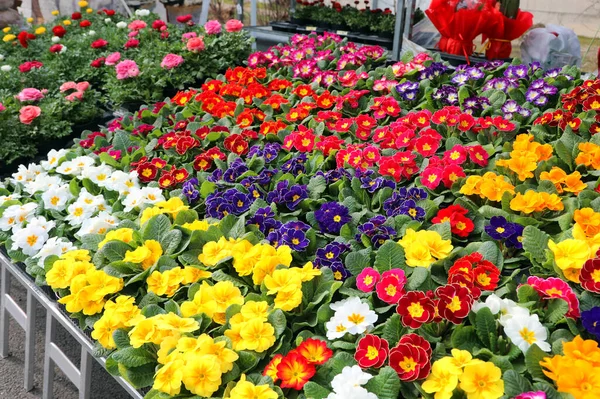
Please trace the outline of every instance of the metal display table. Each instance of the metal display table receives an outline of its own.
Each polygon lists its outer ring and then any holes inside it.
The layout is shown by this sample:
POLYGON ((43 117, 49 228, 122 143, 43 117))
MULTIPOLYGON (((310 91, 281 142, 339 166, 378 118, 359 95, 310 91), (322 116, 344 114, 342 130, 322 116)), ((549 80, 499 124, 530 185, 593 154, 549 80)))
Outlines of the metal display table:
MULTIPOLYGON (((33 380, 35 345, 35 330, 36 312, 35 301, 39 302, 46 311, 45 349, 43 371, 43 399, 52 399, 55 366, 59 368, 78 389, 80 399, 89 399, 92 374, 93 344, 89 337, 84 334, 59 307, 57 302, 46 294, 23 270, 13 263, 4 253, 0 252, 0 358, 8 357, 9 314, 25 332, 26 340, 25 344, 24 379, 24 388, 28 391, 33 389, 33 380), (59 325, 63 327, 77 342, 81 347, 81 362, 79 368, 73 364, 56 342, 56 333, 59 325), (21 309, 9 292, 11 279, 19 283, 27 292, 26 310, 21 309)), ((137 399, 142 399, 143 395, 123 378, 112 376, 117 381, 131 397, 137 399)), ((95 357, 102 367, 106 368, 106 359, 102 357, 95 357)))

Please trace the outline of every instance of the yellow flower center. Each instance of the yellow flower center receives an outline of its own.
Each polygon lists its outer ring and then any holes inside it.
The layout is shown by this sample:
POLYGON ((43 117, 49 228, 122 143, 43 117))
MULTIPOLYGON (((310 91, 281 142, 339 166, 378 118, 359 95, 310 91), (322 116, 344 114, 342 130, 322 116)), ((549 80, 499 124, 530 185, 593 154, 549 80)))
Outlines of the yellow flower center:
POLYGON ((334 222, 340 222, 341 220, 341 216, 337 215, 335 217, 334 215, 334 219, 333 217, 334 222))
POLYGON ((497 226, 496 231, 501 234, 502 233, 506 230, 502 227, 498 227, 497 226))
POLYGON ((387 295, 392 296, 394 296, 397 292, 397 290, 395 286, 391 284, 387 286, 385 290, 387 295))
POLYGON ((52 205, 56 206, 60 200, 60 198, 56 196, 52 197, 50 201, 52 205))
POLYGON ((367 351, 366 357, 370 360, 372 360, 378 357, 378 349, 373 346, 368 346, 367 351))
POLYGON ((477 280, 480 285, 485 286, 489 285, 491 281, 491 278, 485 273, 481 273, 477 276, 477 280))
POLYGON ((600 282, 600 269, 597 269, 596 271, 595 269, 591 276, 593 281, 596 283, 600 282))
POLYGON ((27 243, 30 247, 31 246, 35 245, 38 239, 38 236, 35 235, 31 235, 27 237, 27 243))
POLYGON ((346 327, 344 325, 340 324, 336 326, 336 332, 341 332, 346 331, 346 327))
POLYGON ((546 294, 547 294, 550 296, 562 296, 562 290, 560 290, 554 287, 550 288, 551 289, 546 290, 546 294))
POLYGON ((447 307, 450 311, 455 312, 460 310, 461 308, 461 302, 459 297, 458 296, 454 296, 452 299, 452 300, 448 306, 447 307))
POLYGON ((527 328, 528 327, 524 327, 523 329, 519 331, 519 333, 523 340, 529 344, 532 344, 536 342, 535 333, 527 328))
POLYGON ((413 358, 404 357, 403 361, 400 362, 399 365, 405 372, 409 372, 415 370, 417 363, 413 358))
POLYGON ((459 230, 463 230, 466 229, 466 226, 464 222, 459 222, 456 224, 456 228, 459 230))
POLYGON ((408 212, 411 217, 415 217, 417 214, 417 213, 416 209, 412 208, 411 207, 408 212))
POLYGON ((363 283, 366 285, 371 285, 373 282, 373 277, 369 275, 367 276, 363 279, 363 283))
POLYGON ((411 317, 416 318, 420 317, 424 314, 424 309, 421 304, 417 302, 413 302, 407 309, 411 317))
POLYGON ((365 316, 359 313, 353 313, 346 319, 350 322, 357 325, 363 323, 365 320, 365 316))

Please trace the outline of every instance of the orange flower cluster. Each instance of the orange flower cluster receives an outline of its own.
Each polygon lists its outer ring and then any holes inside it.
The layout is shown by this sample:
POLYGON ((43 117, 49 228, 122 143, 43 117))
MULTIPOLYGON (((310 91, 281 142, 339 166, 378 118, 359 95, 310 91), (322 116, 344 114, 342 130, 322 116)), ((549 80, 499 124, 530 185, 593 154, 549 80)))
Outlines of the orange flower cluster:
POLYGON ((579 143, 578 149, 581 151, 576 158, 575 161, 577 165, 584 165, 587 167, 591 167, 596 170, 600 170, 600 146, 593 143, 588 142, 586 143, 579 143))
POLYGON ((588 187, 587 185, 581 181, 581 174, 576 171, 568 175, 563 169, 555 166, 548 172, 542 172, 540 176, 540 180, 547 180, 553 183, 560 194, 564 192, 570 192, 576 195, 588 187))
POLYGON ((509 159, 501 160, 497 161, 496 166, 505 167, 517 174, 518 178, 522 181, 534 177, 533 173, 536 169, 540 161, 549 160, 552 156, 552 146, 548 144, 541 144, 534 141, 534 136, 530 134, 521 134, 516 137, 509 159))
POLYGON ((514 195, 514 186, 505 180, 505 178, 492 172, 487 172, 482 176, 474 175, 467 178, 464 184, 461 188, 460 193, 467 195, 478 195, 483 199, 487 198, 492 201, 501 201, 503 195, 506 191, 514 195))
POLYGON ((593 340, 583 340, 580 336, 576 336, 571 342, 565 342, 563 345, 563 351, 564 355, 557 355, 553 357, 547 357, 539 364, 545 368, 544 374, 556 383, 559 392, 570 393, 574 398, 581 399, 590 399, 595 398, 600 390, 600 348, 598 348, 598 343, 593 340))
POLYGON ((515 211, 527 214, 535 212, 541 212, 547 210, 556 211, 560 211, 564 210, 564 205, 558 195, 545 192, 537 192, 533 190, 528 190, 523 194, 519 193, 510 201, 510 208, 515 211))

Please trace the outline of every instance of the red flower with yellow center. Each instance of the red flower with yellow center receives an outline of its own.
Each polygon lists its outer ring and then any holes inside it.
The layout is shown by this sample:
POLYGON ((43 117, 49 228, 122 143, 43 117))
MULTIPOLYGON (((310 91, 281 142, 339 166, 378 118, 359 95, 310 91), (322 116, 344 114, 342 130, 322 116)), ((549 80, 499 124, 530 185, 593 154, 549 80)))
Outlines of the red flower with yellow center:
POLYGON ((441 317, 455 324, 460 324, 464 318, 468 316, 473 302, 473 298, 468 288, 457 284, 450 284, 436 289, 435 293, 439 298, 438 310, 441 317))
POLYGON ((281 388, 292 388, 296 390, 301 390, 304 386, 314 375, 316 371, 315 366, 307 361, 305 357, 294 351, 283 358, 277 367, 277 378, 281 380, 281 388))
POLYGON ((600 293, 600 258, 595 258, 586 261, 581 271, 580 276, 580 282, 583 288, 591 292, 600 293))
POLYGON ((361 368, 378 368, 382 366, 387 358, 389 351, 389 345, 388 341, 372 334, 369 334, 359 340, 354 357, 361 368))
POLYGON ((137 168, 138 176, 142 182, 146 182, 153 181, 157 174, 158 170, 156 166, 149 162, 144 162, 137 166, 137 168))
POLYGON ((404 292, 404 286, 406 282, 406 279, 404 275, 400 276, 389 274, 383 276, 376 286, 377 297, 383 301, 389 304, 394 304, 398 303, 398 300, 403 296, 404 292))
POLYGON ((265 368, 263 372, 263 376, 268 376, 272 378, 273 382, 275 382, 278 380, 277 373, 277 368, 278 366, 281 362, 283 358, 283 355, 277 353, 265 368))
POLYGON ((401 317, 401 321, 404 326, 415 329, 419 327, 423 324, 432 321, 435 313, 435 309, 433 301, 422 291, 412 291, 408 292, 400 298, 396 310, 401 317))
POLYGON ((389 364, 397 373, 400 379, 407 382, 423 379, 428 376, 431 368, 430 359, 427 349, 431 347, 427 342, 427 347, 416 345, 408 340, 403 342, 401 339, 397 346, 390 351, 389 358, 389 364))
POLYGON ((299 345, 295 350, 306 359, 309 363, 317 365, 321 365, 328 361, 332 357, 333 353, 331 349, 328 348, 326 342, 316 339, 308 338, 299 345))

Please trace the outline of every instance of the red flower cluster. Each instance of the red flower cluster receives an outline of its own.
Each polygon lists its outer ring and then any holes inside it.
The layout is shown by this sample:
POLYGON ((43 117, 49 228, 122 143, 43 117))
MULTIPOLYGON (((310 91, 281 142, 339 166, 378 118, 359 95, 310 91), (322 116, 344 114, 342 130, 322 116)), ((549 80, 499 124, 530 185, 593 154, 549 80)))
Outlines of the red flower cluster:
POLYGON ((373 166, 381 160, 381 155, 377 146, 362 144, 349 145, 344 149, 340 149, 342 145, 346 143, 342 140, 334 140, 333 136, 330 137, 328 137, 331 147, 324 151, 323 151, 326 156, 333 150, 339 150, 336 155, 336 161, 339 168, 343 167, 347 164, 356 169, 365 170, 373 166))
MULTIPOLYGON (((475 164, 483 167, 487 166, 489 154, 481 145, 463 146, 458 144, 449 150, 445 151, 442 158, 433 155, 439 146, 439 141, 429 159, 429 164, 421 174, 421 183, 428 188, 432 190, 436 189, 442 182, 446 188, 450 188, 457 179, 466 176, 462 166, 468 159, 475 164)), ((432 144, 426 143, 433 148, 432 144)))
POLYGON ((400 340, 396 347, 392 348, 389 353, 389 364, 397 373, 401 380, 407 382, 424 379, 429 375, 431 369, 431 365, 430 361, 432 352, 431 346, 428 341, 416 334, 406 334, 400 340))
POLYGON ((28 61, 26 62, 25 62, 19 66, 19 69, 21 73, 25 73, 29 72, 33 69, 37 69, 42 68, 43 64, 41 62, 37 61, 28 61))
POLYGON ((469 114, 463 113, 458 106, 448 106, 435 112, 431 118, 431 122, 436 125, 441 125, 450 128, 454 128, 460 132, 465 132, 470 131, 477 133, 485 129, 495 128, 500 131, 507 132, 515 130, 516 125, 500 116, 492 117, 480 117, 476 118, 469 114))
POLYGON ((565 300, 569 305, 569 312, 565 315, 576 320, 580 317, 579 301, 575 293, 566 281, 555 277, 550 277, 545 279, 535 276, 530 276, 527 280, 527 284, 533 287, 542 299, 546 299, 559 298, 565 300))
POLYGON ((474 228, 474 222, 466 216, 468 214, 468 210, 459 205, 451 205, 446 208, 439 210, 435 217, 431 221, 435 224, 449 222, 451 227, 451 233, 465 239, 473 230, 474 228))
POLYGON ((27 48, 28 48, 28 40, 33 40, 37 37, 35 35, 30 33, 26 31, 21 31, 17 36, 17 38, 22 47, 27 48))
POLYGON ((210 149, 195 157, 193 164, 193 168, 198 171, 202 170, 205 171, 211 168, 213 164, 213 159, 219 159, 223 161, 226 160, 226 156, 218 147, 214 147, 210 149))
POLYGON ((298 130, 293 132, 289 135, 285 137, 284 142, 282 147, 289 151, 293 148, 300 152, 311 152, 315 145, 315 141, 317 137, 313 132, 313 129, 309 129, 304 126, 298 125, 298 130))
POLYGON ((106 47, 108 44, 109 43, 105 40, 101 38, 100 38, 91 43, 91 48, 97 49, 101 49, 106 47))
POLYGON ((333 354, 332 350, 328 348, 325 342, 317 339, 309 338, 304 341, 295 349, 291 351, 285 356, 279 354, 275 355, 271 361, 264 369, 263 375, 271 377, 274 382, 280 381, 281 388, 292 388, 299 391, 316 374, 316 365, 322 365, 330 359, 333 354))
POLYGON ((471 295, 474 299, 478 299, 482 290, 489 291, 495 290, 499 281, 500 271, 492 262, 483 259, 483 256, 479 252, 474 252, 455 261, 453 265, 449 270, 449 283, 455 283, 469 289, 471 295))
POLYGON ((579 277, 581 286, 586 290, 592 292, 596 293, 600 293, 600 251, 598 251, 595 258, 587 260, 584 264, 579 277))
POLYGON ((431 297, 431 296, 421 291, 409 291, 400 298, 396 310, 399 315, 400 315, 402 324, 406 327, 414 329, 418 328, 423 324, 432 322, 436 316, 436 302, 431 297))
POLYGON ((397 304, 399 300, 405 293, 404 287, 407 281, 404 271, 401 269, 392 269, 382 273, 381 277, 377 283, 375 288, 378 298, 389 304, 397 304))
POLYGON ((441 318, 449 321, 454 324, 460 324, 463 319, 467 317, 471 309, 474 299, 469 288, 459 285, 461 284, 454 283, 444 286, 436 288, 435 294, 438 298, 437 303, 437 310, 441 318))
POLYGON ((65 28, 63 26, 59 25, 52 27, 52 31, 55 37, 56 36, 62 38, 66 33, 67 32, 65 28))
POLYGON ((84 139, 79 142, 79 145, 84 148, 91 148, 94 144, 96 137, 106 137, 106 134, 101 132, 92 132, 84 139))

